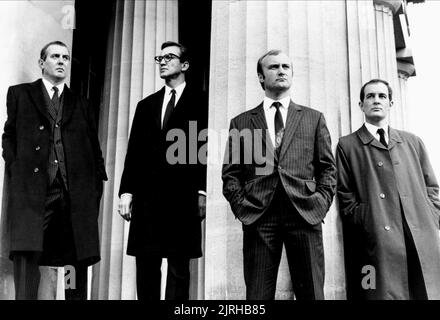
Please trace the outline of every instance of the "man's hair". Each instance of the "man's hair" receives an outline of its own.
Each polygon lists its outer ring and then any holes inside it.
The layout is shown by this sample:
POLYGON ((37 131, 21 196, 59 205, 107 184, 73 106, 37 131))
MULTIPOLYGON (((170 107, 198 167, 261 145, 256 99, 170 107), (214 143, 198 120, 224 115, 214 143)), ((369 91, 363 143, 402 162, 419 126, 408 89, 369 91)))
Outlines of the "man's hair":
MULTIPOLYGON (((260 74, 264 76, 262 65, 262 61, 268 56, 276 56, 282 53, 283 51, 279 49, 274 49, 269 51, 259 58, 257 64, 257 75, 260 74)), ((261 87, 262 85, 263 90, 265 90, 265 88, 264 83, 260 82, 261 87)))
POLYGON ((40 56, 40 60, 41 58, 44 62, 46 60, 47 56, 47 50, 49 46, 53 45, 57 45, 65 47, 69 50, 68 46, 64 43, 60 41, 53 41, 48 43, 41 49, 40 56))
POLYGON ((365 97, 365 89, 367 85, 381 83, 387 86, 388 90, 388 94, 390 102, 392 99, 392 89, 387 81, 380 79, 372 79, 364 84, 361 89, 360 94, 360 100, 362 103, 365 97))
POLYGON ((189 59, 188 49, 184 46, 176 42, 170 41, 165 41, 161 46, 161 50, 168 47, 175 46, 179 48, 180 50, 180 60, 181 62, 185 62, 185 61, 189 63, 190 62, 189 59))

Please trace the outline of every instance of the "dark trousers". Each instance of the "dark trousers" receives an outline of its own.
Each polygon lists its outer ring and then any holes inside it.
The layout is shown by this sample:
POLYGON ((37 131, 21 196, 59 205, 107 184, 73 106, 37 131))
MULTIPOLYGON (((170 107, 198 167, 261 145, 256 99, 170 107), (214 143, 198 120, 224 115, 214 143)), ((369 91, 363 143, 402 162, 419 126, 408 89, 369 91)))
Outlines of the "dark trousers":
POLYGON ((45 204, 45 211, 43 229, 43 252, 27 251, 16 251, 12 253, 14 265, 14 280, 17 300, 30 300, 37 299, 40 280, 40 276, 39 265, 59 266, 72 265, 75 271, 75 285, 70 286, 75 288, 65 290, 66 300, 87 300, 87 266, 77 262, 73 237, 72 227, 70 219, 70 206, 68 194, 63 185, 61 178, 57 176, 52 184, 48 189, 45 204))
MULTIPOLYGON (((160 300, 161 280, 161 271, 162 257, 153 255, 144 255, 140 256, 136 256, 136 273, 137 295, 139 300, 160 300)), ((189 300, 190 273, 189 266, 190 259, 181 257, 167 257, 168 264, 165 300, 189 300)))
POLYGON ((275 296, 277 276, 284 243, 293 289, 296 299, 301 300, 320 300, 324 298, 323 288, 324 284, 324 258, 321 223, 314 225, 308 224, 293 207, 283 188, 279 187, 276 192, 270 208, 254 223, 247 226, 243 224, 243 245, 244 273, 246 288, 246 300, 273 300, 275 296))
POLYGON ((402 211, 402 216, 403 228, 406 250, 408 269, 408 277, 409 299, 412 300, 427 300, 428 298, 423 275, 420 262, 418 255, 411 232, 403 212, 402 211))

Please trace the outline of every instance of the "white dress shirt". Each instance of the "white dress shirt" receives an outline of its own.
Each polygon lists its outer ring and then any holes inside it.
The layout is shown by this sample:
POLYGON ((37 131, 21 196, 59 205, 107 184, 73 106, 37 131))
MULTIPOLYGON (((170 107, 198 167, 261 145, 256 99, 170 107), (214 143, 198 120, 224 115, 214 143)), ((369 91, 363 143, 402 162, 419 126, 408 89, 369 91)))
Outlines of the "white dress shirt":
MULTIPOLYGON (((173 90, 173 88, 169 87, 170 86, 165 85, 165 92, 161 113, 161 126, 163 126, 163 122, 166 110, 167 105, 171 98, 171 90, 173 90)), ((179 85, 175 88, 174 89, 176 92, 175 101, 175 106, 176 106, 181 96, 186 85, 186 82, 183 82, 183 83, 179 85)))
MULTIPOLYGON (((42 80, 44 85, 46 89, 48 94, 49 94, 50 99, 52 99, 54 92, 53 87, 55 86, 52 84, 47 80, 43 77, 42 80)), ((63 91, 65 83, 64 82, 62 83, 57 85, 56 87, 57 87, 59 92, 58 96, 60 97, 63 91)))
POLYGON ((373 137, 379 141, 380 141, 380 136, 377 132, 378 129, 380 128, 384 129, 385 135, 384 135, 386 143, 388 144, 389 142, 388 129, 389 125, 387 124, 386 123, 383 127, 379 127, 371 124, 367 122, 365 122, 365 125, 367 129, 373 136, 373 137))
POLYGON ((280 102, 282 106, 279 107, 282 117, 284 128, 286 127, 286 122, 289 104, 290 104, 290 96, 284 98, 277 101, 267 97, 264 98, 263 103, 263 107, 267 125, 272 144, 275 148, 275 124, 274 122, 275 118, 276 108, 271 106, 275 102, 280 102))

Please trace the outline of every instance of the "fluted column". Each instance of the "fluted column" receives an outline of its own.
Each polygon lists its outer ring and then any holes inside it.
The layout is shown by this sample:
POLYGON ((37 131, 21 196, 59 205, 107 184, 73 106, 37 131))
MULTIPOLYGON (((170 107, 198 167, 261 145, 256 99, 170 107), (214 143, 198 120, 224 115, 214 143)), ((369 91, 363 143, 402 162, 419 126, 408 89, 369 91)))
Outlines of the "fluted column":
POLYGON ((131 125, 137 103, 146 96, 156 91, 163 85, 163 81, 159 77, 154 62, 154 57, 160 50, 160 44, 167 40, 178 41, 177 27, 178 23, 177 12, 177 1, 127 1, 117 0, 115 7, 114 19, 111 26, 108 50, 104 94, 103 111, 100 118, 100 132, 109 180, 105 185, 100 217, 101 235, 101 262, 94 267, 93 280, 92 299, 136 299, 135 273, 135 258, 126 255, 126 248, 129 226, 117 213, 118 193, 131 125))
MULTIPOLYGON (((268 50, 277 48, 286 51, 293 60, 294 78, 291 93, 293 100, 324 112, 332 138, 333 151, 340 136, 348 134, 359 128, 363 122, 363 114, 358 106, 360 89, 363 83, 373 78, 381 77, 389 81, 395 92, 396 103, 400 105, 401 97, 398 82, 393 24, 393 12, 399 8, 400 1, 346 1, 213 1, 212 15, 211 60, 209 127, 222 138, 210 139, 208 153, 210 164, 208 168, 208 202, 206 226, 206 271, 205 294, 207 299, 243 299, 245 291, 242 266, 242 232, 240 223, 235 220, 228 204, 222 195, 221 164, 225 141, 224 133, 228 128, 230 119, 242 112, 256 106, 264 96, 257 79, 256 68, 257 59, 268 50)), ((334 201, 323 226, 326 276, 325 281, 325 295, 327 299, 345 299, 345 280, 341 225, 334 201)), ((283 254, 278 281, 276 297, 280 299, 290 298, 292 293, 288 268, 283 254)), ((403 109, 395 109, 392 118, 392 125, 402 123, 403 109)))

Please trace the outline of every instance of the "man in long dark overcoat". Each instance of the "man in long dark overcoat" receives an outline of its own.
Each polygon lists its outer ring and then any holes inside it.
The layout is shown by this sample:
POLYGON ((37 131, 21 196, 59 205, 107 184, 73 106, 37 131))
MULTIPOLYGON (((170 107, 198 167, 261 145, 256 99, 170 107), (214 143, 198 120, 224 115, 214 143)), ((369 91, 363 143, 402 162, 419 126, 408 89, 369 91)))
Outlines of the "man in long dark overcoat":
POLYGON ((439 187, 423 143, 420 138, 411 133, 391 128, 388 124, 389 110, 393 104, 391 89, 386 81, 374 78, 362 87, 359 104, 365 115, 365 124, 359 129, 350 135, 340 138, 337 151, 339 209, 343 219, 347 285, 347 298, 355 299, 440 299, 440 266, 439 221, 440 214, 439 187))
POLYGON ((102 191, 102 181, 107 179, 92 108, 85 99, 72 92, 65 83, 70 61, 69 50, 65 44, 57 40, 46 45, 41 51, 39 65, 42 71, 42 78, 34 82, 21 84, 10 87, 7 94, 7 117, 2 138, 3 155, 8 179, 7 218, 8 232, 10 236, 10 256, 14 264, 14 278, 16 299, 36 299, 40 280, 39 265, 60 266, 71 265, 70 273, 71 280, 66 287, 66 299, 87 299, 87 266, 100 261, 98 223, 99 203, 102 191))
POLYGON ((190 274, 190 259, 202 257, 201 222, 205 214, 206 156, 206 147, 207 107, 206 95, 186 82, 186 73, 190 65, 187 49, 179 43, 167 41, 161 45, 161 55, 154 58, 158 65, 161 78, 165 80, 165 86, 138 103, 132 125, 120 188, 119 214, 130 223, 127 253, 136 257, 136 271, 137 295, 140 300, 160 300, 162 259, 167 258, 168 265, 165 300, 187 300, 189 296, 190 274))

